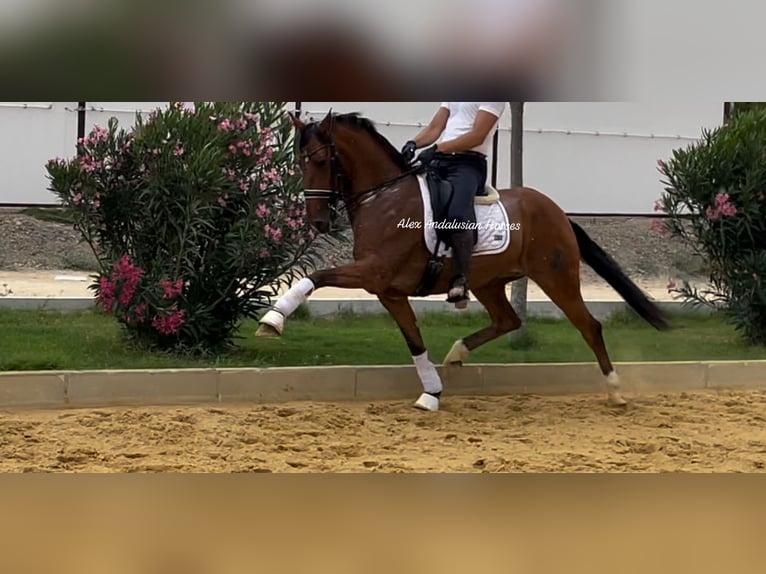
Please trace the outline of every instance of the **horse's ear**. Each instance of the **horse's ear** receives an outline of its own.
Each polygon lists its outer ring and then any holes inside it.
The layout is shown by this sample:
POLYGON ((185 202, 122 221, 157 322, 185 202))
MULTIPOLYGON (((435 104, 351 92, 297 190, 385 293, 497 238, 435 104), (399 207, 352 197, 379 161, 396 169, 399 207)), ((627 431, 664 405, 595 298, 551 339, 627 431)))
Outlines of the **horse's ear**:
POLYGON ((329 133, 332 125, 333 113, 331 108, 326 117, 322 121, 319 125, 320 130, 324 133, 329 133))
POLYGON ((294 114, 288 110, 287 114, 294 127, 299 131, 303 131, 306 127, 306 124, 301 120, 294 114))

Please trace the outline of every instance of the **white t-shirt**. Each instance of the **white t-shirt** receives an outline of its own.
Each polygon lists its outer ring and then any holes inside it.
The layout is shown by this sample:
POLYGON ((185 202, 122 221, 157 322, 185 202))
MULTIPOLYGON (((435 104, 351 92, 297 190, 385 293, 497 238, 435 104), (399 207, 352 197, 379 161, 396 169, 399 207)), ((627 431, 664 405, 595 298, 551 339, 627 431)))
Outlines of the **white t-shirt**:
POLYGON ((507 102, 443 102, 440 106, 449 110, 450 116, 445 129, 438 143, 455 139, 471 131, 475 123, 476 117, 480 111, 485 111, 497 116, 497 121, 484 142, 471 150, 490 156, 492 140, 500 119, 504 113, 507 102))

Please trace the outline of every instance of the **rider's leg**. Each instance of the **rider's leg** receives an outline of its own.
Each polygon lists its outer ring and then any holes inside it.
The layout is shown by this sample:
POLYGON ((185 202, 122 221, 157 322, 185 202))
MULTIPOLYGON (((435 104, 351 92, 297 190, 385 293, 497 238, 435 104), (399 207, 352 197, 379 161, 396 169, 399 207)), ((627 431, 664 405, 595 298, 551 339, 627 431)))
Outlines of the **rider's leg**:
POLYGON ((448 220, 455 229, 451 234, 451 242, 454 272, 448 295, 448 302, 455 303, 457 308, 465 308, 468 302, 470 263, 474 247, 476 225, 475 210, 475 195, 486 185, 486 161, 480 158, 453 156, 448 172, 448 178, 453 185, 454 191, 448 215, 448 220))

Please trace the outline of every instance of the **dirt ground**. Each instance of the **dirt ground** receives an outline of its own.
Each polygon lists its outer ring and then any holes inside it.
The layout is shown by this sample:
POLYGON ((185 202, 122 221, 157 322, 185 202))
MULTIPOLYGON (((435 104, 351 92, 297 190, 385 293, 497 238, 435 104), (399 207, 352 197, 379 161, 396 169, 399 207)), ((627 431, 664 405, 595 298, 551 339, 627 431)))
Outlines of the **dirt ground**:
POLYGON ((221 407, 139 408, 1 413, 0 418, 0 472, 117 473, 138 472, 272 472, 276 473, 379 472, 761 472, 766 463, 766 390, 645 395, 633 397, 627 409, 606 408, 600 395, 559 398, 524 396, 469 398, 446 397, 440 413, 422 413, 411 408, 409 401, 341 404, 305 403, 221 407))

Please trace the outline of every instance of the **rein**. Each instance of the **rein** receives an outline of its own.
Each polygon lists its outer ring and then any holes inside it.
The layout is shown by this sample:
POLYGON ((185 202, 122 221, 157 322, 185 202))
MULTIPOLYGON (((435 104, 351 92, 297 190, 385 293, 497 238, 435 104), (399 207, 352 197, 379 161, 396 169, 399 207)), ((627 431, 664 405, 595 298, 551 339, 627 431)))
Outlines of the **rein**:
MULTIPOLYGON (((333 133, 331 128, 330 132, 331 142, 313 150, 305 152, 300 155, 303 160, 308 159, 324 149, 330 149, 331 179, 335 188, 330 190, 320 189, 304 189, 304 195, 306 199, 317 198, 326 198, 330 201, 338 195, 343 196, 343 178, 349 179, 343 169, 338 156, 333 133)), ((422 172, 426 168, 421 165, 417 165, 382 183, 352 196, 350 202, 344 197, 344 207, 351 216, 349 209, 354 208, 369 196, 373 195, 405 178, 422 172)))

